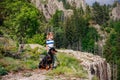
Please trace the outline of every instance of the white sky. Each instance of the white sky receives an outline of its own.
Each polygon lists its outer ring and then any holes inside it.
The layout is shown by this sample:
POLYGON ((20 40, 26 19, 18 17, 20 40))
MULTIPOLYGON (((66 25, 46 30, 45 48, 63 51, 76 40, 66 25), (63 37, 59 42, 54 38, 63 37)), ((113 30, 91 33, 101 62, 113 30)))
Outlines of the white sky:
MULTIPOLYGON (((87 4, 91 5, 96 1, 100 3, 101 4, 111 4, 116 0, 85 0, 87 4)), ((119 1, 120 1, 120 0, 119 0, 119 1)))

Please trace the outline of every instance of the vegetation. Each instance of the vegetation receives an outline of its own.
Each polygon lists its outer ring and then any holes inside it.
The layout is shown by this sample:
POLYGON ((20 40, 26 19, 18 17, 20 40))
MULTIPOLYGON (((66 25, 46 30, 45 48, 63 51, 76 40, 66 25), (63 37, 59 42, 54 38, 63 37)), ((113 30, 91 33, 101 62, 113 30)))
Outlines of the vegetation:
POLYGON ((105 5, 101 6, 98 2, 95 2, 92 7, 93 7, 93 13, 92 17, 93 15, 93 20, 97 21, 95 22, 99 24, 104 24, 108 21, 110 17, 109 16, 109 12, 110 6, 109 5, 105 5))
MULTIPOLYGON (((70 17, 66 17, 64 16, 64 12, 57 10, 50 20, 46 21, 44 16, 42 12, 35 8, 35 6, 31 4, 29 0, 1 0, 0 5, 0 75, 2 75, 6 74, 11 71, 18 71, 22 69, 32 69, 37 68, 39 55, 46 52, 45 50, 39 51, 40 49, 39 48, 31 49, 28 47, 27 49, 20 52, 22 54, 18 54, 19 50, 19 44, 36 43, 41 45, 45 45, 45 36, 48 31, 52 31, 54 32, 54 36, 55 44, 56 48, 64 48, 77 50, 91 52, 96 52, 97 55, 99 53, 95 50, 98 50, 99 48, 95 43, 99 40, 101 39, 100 36, 96 30, 93 26, 88 23, 93 20, 93 24, 98 24, 100 25, 102 30, 106 32, 108 36, 106 37, 107 39, 106 43, 104 47, 103 55, 106 59, 111 65, 112 73, 112 79, 116 80, 120 80, 120 54, 119 56, 120 50, 120 30, 119 25, 120 27, 120 21, 113 21, 110 17, 110 11, 112 8, 117 6, 117 1, 113 6, 109 5, 100 5, 99 3, 95 2, 91 7, 87 5, 86 10, 84 12, 82 8, 76 9, 75 6, 71 7, 69 3, 66 2, 66 0, 57 0, 63 2, 65 8, 68 9, 73 9, 73 15, 70 17)), ((62 55, 57 56, 61 59, 61 66, 60 66, 48 74, 50 74, 51 75, 55 73, 55 75, 62 74, 60 75, 65 74, 67 77, 69 74, 73 76, 77 75, 77 77, 85 77, 85 76, 81 70, 82 70, 76 59, 67 56, 62 54, 62 55), (81 71, 76 71, 79 70, 81 71)), ((47 4, 47 0, 41 0, 43 4, 47 4)), ((96 80, 96 77, 93 78, 96 80)))
POLYGON ((69 77, 85 78, 87 77, 86 73, 87 75, 87 72, 83 70, 82 66, 79 64, 78 63, 82 62, 78 60, 72 56, 62 53, 58 53, 57 57, 58 57, 59 60, 60 58, 60 66, 59 66, 55 69, 54 69, 47 74, 49 75, 53 75, 51 76, 59 75, 63 75, 69 77))
POLYGON ((64 8, 66 9, 70 9, 71 7, 71 5, 65 0, 59 0, 57 1, 62 1, 63 3, 64 8))
POLYGON ((0 4, 3 9, 2 9, 1 13, 3 20, 2 18, 2 23, 0 24, 2 24, 1 28, 3 33, 8 35, 9 33, 9 37, 17 41, 21 44, 22 43, 26 43, 26 42, 28 38, 32 38, 36 33, 39 34, 40 34, 40 32, 39 28, 41 24, 44 20, 44 18, 41 12, 40 12, 31 4, 26 1, 22 0, 17 1, 15 0, 11 0, 13 1, 7 0, 6 1, 2 0, 0 4))
POLYGON ((40 55, 41 54, 45 53, 45 50, 41 48, 37 47, 33 49, 30 48, 30 46, 26 46, 26 48, 21 51, 20 50, 20 54, 18 54, 18 49, 15 42, 11 41, 11 39, 7 38, 2 38, 4 37, 0 38, 0 42, 1 40, 0 45, 0 76, 3 75, 7 74, 9 72, 17 72, 23 70, 29 70, 38 68, 39 61, 40 55))
POLYGON ((41 34, 35 34, 31 39, 30 37, 27 41, 27 43, 34 43, 32 44, 36 43, 41 45, 45 45, 45 36, 42 32, 41 34))
POLYGON ((51 21, 51 22, 53 25, 53 27, 55 35, 55 43, 56 41, 55 46, 58 48, 69 48, 71 49, 85 51, 92 52, 94 51, 95 43, 97 40, 98 42, 99 35, 97 33, 96 29, 92 27, 89 26, 88 22, 90 18, 89 17, 85 18, 84 17, 83 11, 82 9, 78 10, 79 9, 74 9, 74 16, 73 14, 71 18, 63 19, 65 18, 61 16, 63 16, 63 12, 61 11, 56 11, 56 12, 51 21))
MULTIPOLYGON (((27 1, 20 0, 20 1, 14 1, 5 0, 7 1, 2 1, 0 4, 3 6, 0 6, 6 9, 3 9, 1 15, 2 13, 3 18, 2 20, 1 27, 3 35, 7 35, 10 38, 18 42, 18 44, 27 43, 37 43, 43 45, 45 45, 45 32, 47 29, 48 28, 53 28, 49 30, 53 30, 55 34, 55 46, 58 48, 68 48, 72 49, 85 51, 92 52, 94 51, 95 43, 98 39, 99 38, 97 32, 94 28, 90 28, 88 22, 90 18, 90 14, 89 17, 87 15, 85 15, 83 10, 82 8, 78 9, 73 8, 74 10, 74 15, 69 18, 64 19, 64 14, 62 11, 58 11, 57 9, 56 13, 53 16, 51 20, 47 23, 45 23, 45 20, 43 14, 37 10, 34 6, 27 1), (6 33, 4 33, 8 30, 10 30, 6 33), (7 4, 12 4, 8 6, 7 5, 7 4), (90 36, 93 35, 94 33, 94 36, 90 36), (86 16, 87 16, 87 17, 83 17, 86 16), (89 40, 88 38, 89 36, 89 40), (24 6, 21 6, 22 5, 24 6), (51 26, 53 27, 50 27, 51 26)), ((88 7, 88 12, 90 11, 88 7)))
POLYGON ((21 70, 25 70, 36 69, 38 65, 39 61, 37 61, 30 59, 23 60, 19 59, 15 59, 10 57, 4 57, 0 59, 0 64, 1 62, 0 67, 0 75, 4 75, 8 73, 9 72, 14 71, 12 72, 17 72, 21 70))
POLYGON ((8 73, 9 72, 14 71, 12 72, 17 72, 21 70, 29 70, 38 68, 39 61, 40 55, 41 54, 45 53, 44 52, 44 50, 42 49, 38 50, 40 49, 38 48, 32 49, 29 47, 28 47, 21 53, 22 54, 18 56, 21 58, 17 59, 16 60, 16 56, 15 58, 13 57, 9 57, 5 56, 0 53, 1 54, 0 58, 1 56, 0 60, 0 64, 1 62, 0 67, 0 75, 4 75, 8 73), (40 52, 37 51, 39 50, 40 52))
POLYGON ((0 75, 3 75, 7 74, 7 70, 4 69, 4 67, 0 66, 0 75))
POLYGON ((120 79, 119 74, 120 76, 120 62, 119 64, 120 60, 120 54, 119 56, 120 50, 120 46, 119 48, 120 44, 120 41, 119 43, 120 39, 120 30, 119 25, 120 27, 120 22, 118 21, 116 22, 111 22, 110 25, 112 29, 112 32, 111 30, 110 35, 106 43, 104 50, 104 56, 106 59, 111 65, 112 69, 112 72, 113 76, 112 74, 112 79, 120 80, 118 79, 120 79), (116 72, 118 74, 115 74, 115 72, 113 72, 114 70, 118 71, 116 72))

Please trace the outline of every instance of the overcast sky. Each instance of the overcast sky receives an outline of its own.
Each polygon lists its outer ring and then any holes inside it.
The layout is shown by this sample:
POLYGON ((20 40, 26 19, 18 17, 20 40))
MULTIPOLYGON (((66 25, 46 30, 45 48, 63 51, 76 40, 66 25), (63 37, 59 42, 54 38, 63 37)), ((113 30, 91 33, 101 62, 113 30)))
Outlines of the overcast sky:
MULTIPOLYGON (((96 1, 100 3, 101 4, 111 4, 116 0, 85 0, 87 4, 91 5, 96 1)), ((119 1, 120 1, 120 0, 119 0, 119 1)))

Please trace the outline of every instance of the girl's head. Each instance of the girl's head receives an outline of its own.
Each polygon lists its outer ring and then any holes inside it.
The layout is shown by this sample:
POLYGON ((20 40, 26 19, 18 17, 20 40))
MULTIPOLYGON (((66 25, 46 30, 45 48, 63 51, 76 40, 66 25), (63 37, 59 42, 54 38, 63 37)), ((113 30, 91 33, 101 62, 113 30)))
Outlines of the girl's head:
POLYGON ((50 32, 48 33, 46 38, 49 39, 53 39, 53 32, 50 32))

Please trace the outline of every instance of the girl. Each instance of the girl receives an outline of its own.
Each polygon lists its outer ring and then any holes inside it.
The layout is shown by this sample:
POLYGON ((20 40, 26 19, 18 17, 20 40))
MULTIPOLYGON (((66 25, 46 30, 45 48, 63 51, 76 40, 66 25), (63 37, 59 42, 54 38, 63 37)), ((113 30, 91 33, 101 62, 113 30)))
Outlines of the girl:
POLYGON ((49 49, 54 47, 54 46, 53 33, 51 32, 49 32, 46 37, 46 48, 48 53, 49 49))

